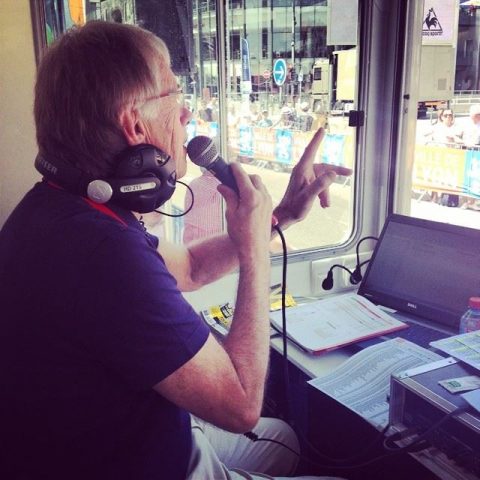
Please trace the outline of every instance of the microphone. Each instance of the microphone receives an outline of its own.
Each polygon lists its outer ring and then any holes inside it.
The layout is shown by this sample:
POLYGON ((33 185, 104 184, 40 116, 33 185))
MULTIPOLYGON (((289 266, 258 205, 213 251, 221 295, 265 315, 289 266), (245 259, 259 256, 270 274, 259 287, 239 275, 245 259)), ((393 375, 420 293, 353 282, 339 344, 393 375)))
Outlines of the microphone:
POLYGON ((216 146, 210 138, 206 136, 196 136, 187 144, 187 152, 192 162, 196 165, 207 169, 213 173, 221 183, 231 188, 239 195, 238 187, 230 166, 218 153, 216 146))

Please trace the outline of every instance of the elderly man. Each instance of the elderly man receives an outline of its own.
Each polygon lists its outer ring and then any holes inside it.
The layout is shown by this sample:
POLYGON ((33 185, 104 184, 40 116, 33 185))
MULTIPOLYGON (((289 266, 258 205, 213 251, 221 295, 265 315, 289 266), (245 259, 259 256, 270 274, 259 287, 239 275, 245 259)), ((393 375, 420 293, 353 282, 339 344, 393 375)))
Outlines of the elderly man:
MULTIPOLYGON (((10 216, 0 234, 1 330, 0 479, 200 479, 255 478, 246 471, 258 471, 273 476, 293 474, 296 457, 280 445, 252 442, 239 433, 251 430, 296 449, 298 444, 289 427, 276 419, 260 419, 269 350, 268 298, 272 204, 260 177, 247 175, 238 164, 232 165, 240 196, 226 186, 218 187, 226 202, 228 233, 185 247, 173 246, 146 233, 132 211, 146 212, 155 209, 171 195, 175 177, 181 177, 186 171, 186 126, 192 114, 181 104, 166 45, 155 36, 137 27, 103 22, 93 22, 65 34, 47 53, 38 70, 34 108, 39 154, 36 165, 46 177, 29 191, 10 216), (220 345, 181 294, 216 280, 238 266, 239 274, 236 308, 231 331, 220 345)), ((337 174, 350 174, 346 169, 312 163, 322 135, 318 131, 292 175, 286 195, 273 212, 283 228, 304 217, 318 195, 322 207, 328 206, 328 188, 337 174)))

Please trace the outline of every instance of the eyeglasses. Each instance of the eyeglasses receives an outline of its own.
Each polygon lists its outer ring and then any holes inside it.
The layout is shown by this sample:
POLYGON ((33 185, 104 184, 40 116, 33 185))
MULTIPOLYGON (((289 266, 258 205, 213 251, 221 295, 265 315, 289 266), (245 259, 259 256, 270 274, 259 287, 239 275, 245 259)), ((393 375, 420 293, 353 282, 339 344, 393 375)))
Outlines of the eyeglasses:
POLYGON ((185 106, 185 102, 183 90, 180 87, 177 91, 149 97, 140 102, 138 102, 143 104, 148 102, 150 101, 162 99, 166 98, 175 99, 177 103, 180 107, 184 107, 185 106))

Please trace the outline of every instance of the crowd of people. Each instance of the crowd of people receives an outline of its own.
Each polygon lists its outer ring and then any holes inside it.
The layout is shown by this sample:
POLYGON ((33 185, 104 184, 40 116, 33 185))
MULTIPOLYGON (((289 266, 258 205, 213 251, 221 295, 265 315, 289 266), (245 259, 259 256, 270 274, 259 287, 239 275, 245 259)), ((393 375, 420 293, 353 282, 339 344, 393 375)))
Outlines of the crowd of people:
MULTIPOLYGON (((439 110, 433 126, 428 132, 424 134, 427 144, 444 147, 474 149, 480 147, 480 104, 472 104, 469 109, 468 118, 462 118, 462 121, 457 120, 452 109, 448 108, 439 110)), ((431 201, 447 206, 480 211, 480 207, 479 203, 475 198, 437 191, 430 191, 430 198, 431 201)))
MULTIPOLYGON (((272 105, 268 108, 264 106, 260 106, 258 101, 250 101, 246 104, 241 102, 229 101, 227 116, 229 125, 233 127, 248 126, 266 128, 278 128, 306 132, 312 131, 317 129, 325 124, 324 116, 312 111, 310 102, 304 100, 295 104, 290 101, 285 102, 279 106, 276 104, 272 105)), ((195 118, 205 122, 217 122, 219 118, 218 107, 218 103, 216 98, 212 98, 208 100, 202 100, 198 112, 194 114, 195 118)))
POLYGON ((425 134, 426 139, 428 143, 445 146, 454 146, 475 147, 480 145, 480 104, 472 104, 469 110, 468 121, 460 124, 456 119, 452 109, 442 109, 438 111, 437 118, 432 129, 425 134))

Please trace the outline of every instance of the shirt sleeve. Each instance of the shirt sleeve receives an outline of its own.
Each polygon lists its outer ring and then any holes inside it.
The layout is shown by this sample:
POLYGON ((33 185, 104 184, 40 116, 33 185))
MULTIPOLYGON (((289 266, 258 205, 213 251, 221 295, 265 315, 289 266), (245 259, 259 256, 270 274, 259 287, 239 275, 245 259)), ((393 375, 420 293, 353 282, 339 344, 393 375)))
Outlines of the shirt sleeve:
POLYGON ((127 231, 114 238, 109 238, 95 248, 82 276, 83 280, 79 288, 82 293, 79 298, 78 318, 75 324, 78 341, 105 365, 126 380, 132 387, 140 389, 150 388, 165 378, 191 359, 201 349, 209 334, 209 329, 179 291, 174 278, 168 271, 163 260, 142 233, 127 231))

